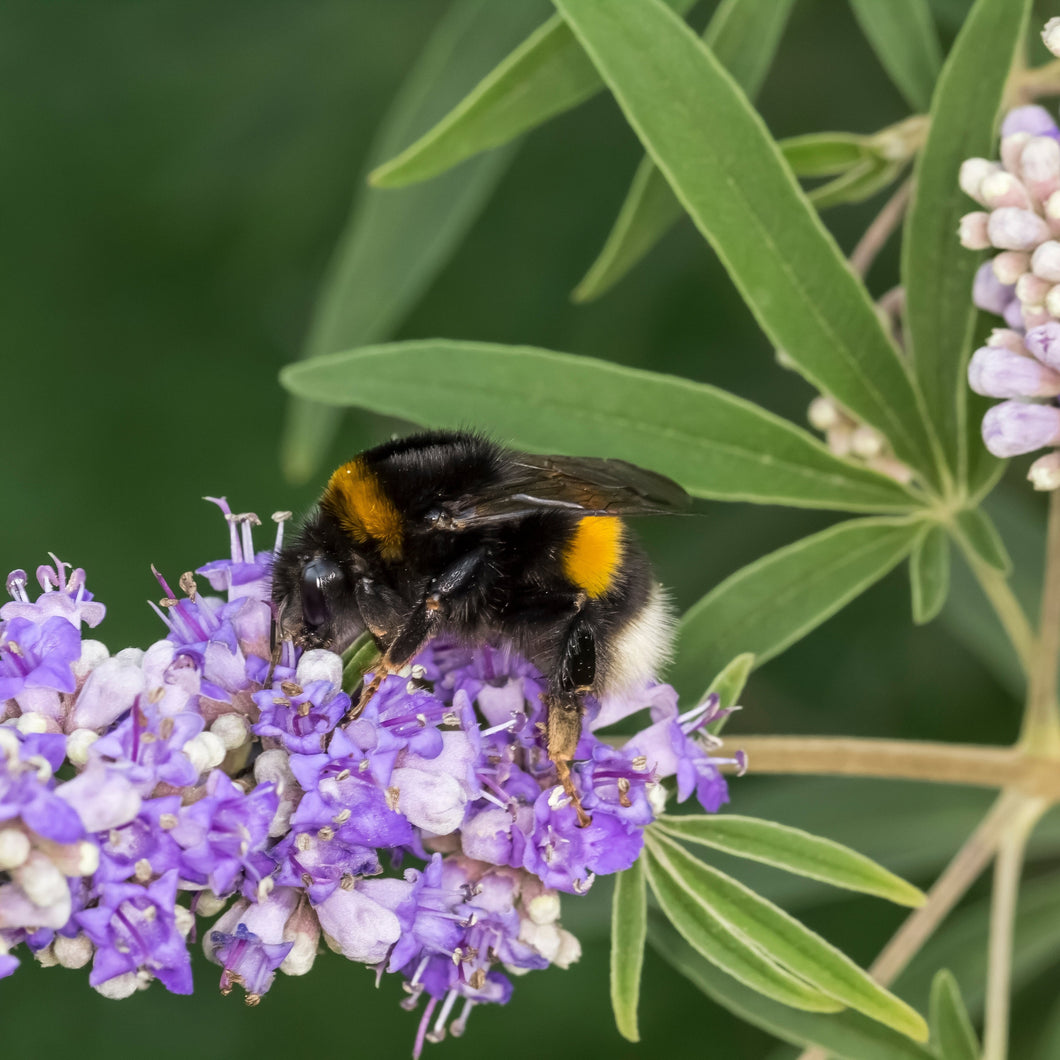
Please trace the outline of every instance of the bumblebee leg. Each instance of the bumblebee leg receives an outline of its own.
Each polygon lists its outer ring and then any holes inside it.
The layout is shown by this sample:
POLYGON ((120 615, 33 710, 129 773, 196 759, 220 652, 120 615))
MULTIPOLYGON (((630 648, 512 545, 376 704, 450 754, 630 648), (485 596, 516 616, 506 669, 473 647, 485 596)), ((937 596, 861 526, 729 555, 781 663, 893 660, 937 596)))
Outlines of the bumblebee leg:
POLYGON ((485 558, 485 549, 475 549, 462 557, 431 582, 422 602, 408 617, 402 627, 389 643, 382 659, 377 663, 372 681, 366 686, 349 716, 356 717, 379 689, 385 677, 402 669, 417 654, 473 586, 485 558))
POLYGON ((573 759, 581 733, 584 696, 591 690, 596 674, 596 646, 594 633, 590 621, 581 616, 571 625, 564 643, 555 679, 546 696, 548 711, 548 751, 550 760, 556 765, 558 779, 576 810, 579 828, 591 824, 591 818, 583 808, 571 774, 569 763, 573 759))

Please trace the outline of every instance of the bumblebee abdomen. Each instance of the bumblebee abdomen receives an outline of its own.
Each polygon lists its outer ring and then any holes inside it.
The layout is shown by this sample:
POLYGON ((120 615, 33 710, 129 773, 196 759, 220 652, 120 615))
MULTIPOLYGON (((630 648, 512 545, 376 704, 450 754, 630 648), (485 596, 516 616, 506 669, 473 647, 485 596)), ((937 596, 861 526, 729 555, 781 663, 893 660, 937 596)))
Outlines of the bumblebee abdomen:
POLYGON ((577 522, 561 553, 561 559, 564 575, 575 586, 585 592, 590 599, 598 599, 614 586, 616 576, 621 567, 625 550, 625 527, 620 519, 608 516, 586 516, 577 522))

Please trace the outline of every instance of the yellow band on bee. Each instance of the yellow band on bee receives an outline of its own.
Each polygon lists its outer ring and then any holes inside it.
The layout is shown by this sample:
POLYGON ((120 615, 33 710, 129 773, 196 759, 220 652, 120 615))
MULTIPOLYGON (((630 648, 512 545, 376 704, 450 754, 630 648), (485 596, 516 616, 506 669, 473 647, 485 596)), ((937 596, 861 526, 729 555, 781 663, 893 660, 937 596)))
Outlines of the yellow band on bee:
POLYGON ((607 516, 588 516, 581 519, 575 527, 573 535, 563 550, 562 561, 564 573, 571 582, 586 592, 590 598, 599 597, 607 591, 622 556, 624 527, 620 519, 607 516))
POLYGON ((345 531, 359 544, 366 544, 370 540, 377 544, 384 560, 396 560, 402 556, 403 522, 401 515, 385 494, 377 478, 361 459, 357 458, 339 467, 331 476, 321 503, 338 518, 345 531))

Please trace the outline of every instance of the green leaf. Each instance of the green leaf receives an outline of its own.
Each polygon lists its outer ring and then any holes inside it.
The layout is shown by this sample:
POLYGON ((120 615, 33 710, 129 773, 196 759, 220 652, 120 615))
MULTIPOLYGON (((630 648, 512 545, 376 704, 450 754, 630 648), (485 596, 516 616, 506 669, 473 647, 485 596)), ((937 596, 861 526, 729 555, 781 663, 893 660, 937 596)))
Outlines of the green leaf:
POLYGON ((660 0, 554 0, 605 79, 631 125, 697 225, 709 239, 767 335, 813 384, 888 437, 899 459, 933 477, 931 445, 906 368, 884 330, 864 286, 856 278, 786 165, 760 118, 713 55, 660 0))
POLYGON ((363 675, 370 669, 380 656, 380 651, 370 633, 361 634, 343 653, 342 690, 351 696, 355 690, 360 691, 363 675))
POLYGON ((823 132, 802 135, 781 140, 778 144, 786 161, 796 175, 800 177, 824 177, 843 173, 860 163, 874 156, 865 136, 857 134, 837 132, 823 132))
POLYGON ((978 1060, 980 1054, 978 1042, 956 981, 948 970, 943 969, 936 974, 931 991, 930 1020, 932 1041, 939 1054, 939 1060, 978 1060))
POLYGON ((851 0, 853 11, 862 29, 892 81, 915 111, 926 112, 930 106, 934 86, 941 64, 941 54, 929 4, 924 0, 851 0))
MULTIPOLYGON (((741 693, 754 666, 755 659, 753 653, 741 653, 725 666, 708 687, 702 698, 715 694, 719 697, 719 708, 724 711, 737 705, 741 693)), ((729 717, 727 713, 708 724, 707 731, 716 736, 721 732, 729 717)))
POLYGON ((1012 563, 999 532, 990 517, 980 508, 961 510, 956 517, 956 530, 973 552, 988 565, 1006 574, 1012 570, 1012 563))
POLYGON ((914 368, 927 409, 950 466, 963 480, 967 463, 965 426, 967 411, 965 371, 976 313, 969 296, 979 257, 962 247, 955 236, 960 216, 977 206, 958 189, 958 169, 965 158, 990 155, 1003 91, 1017 47, 1022 40, 1030 0, 977 0, 951 50, 937 84, 932 107, 930 132, 914 173, 915 194, 906 221, 902 258, 902 277, 907 296, 905 319, 914 368))
MULTIPOLYGON (((490 196, 513 155, 507 150, 480 157, 442 180, 403 193, 384 193, 359 186, 348 221, 335 249, 315 305, 301 356, 308 357, 382 339, 392 332, 438 274, 490 196)), ((386 157, 430 124, 466 91, 532 24, 536 4, 457 0, 441 21, 381 125, 370 155, 374 159, 386 157)), ((281 458, 285 475, 294 482, 306 481, 316 472, 337 431, 342 415, 337 409, 295 399, 289 402, 281 445, 281 458)))
MULTIPOLYGON (((666 180, 649 155, 645 156, 639 165, 615 223, 599 255, 573 293, 574 301, 588 301, 601 295, 625 275, 682 215, 683 210, 666 180)), ((727 68, 750 100, 755 97, 767 72, 785 28, 793 0, 722 0, 705 30, 703 39, 720 63, 727 68)))
POLYGON ((843 204, 861 202, 893 183, 899 176, 906 164, 905 160, 889 161, 877 155, 871 155, 833 180, 808 191, 808 198, 820 210, 843 204))
POLYGON ((669 678, 682 694, 695 694, 702 686, 703 674, 712 672, 739 651, 752 651, 759 666, 814 629, 892 569, 912 548, 922 529, 916 522, 879 519, 846 521, 767 555, 725 579, 686 613, 679 626, 678 657, 669 678))
POLYGON ((586 358, 531 348, 441 340, 426 340, 366 348, 287 366, 280 376, 284 385, 301 396, 331 403, 356 405, 437 427, 474 425, 527 448, 624 458, 673 476, 696 496, 852 510, 909 510, 915 502, 909 494, 888 478, 837 458, 808 433, 750 403, 706 385, 586 358))
POLYGON ((758 993, 793 1008, 818 1012, 837 1012, 842 1006, 830 997, 787 972, 727 920, 721 917, 711 905, 674 877, 666 860, 657 858, 653 846, 640 855, 646 860, 648 881, 662 911, 694 949, 712 963, 758 993))
POLYGON ((849 1010, 829 1015, 799 1011, 766 999, 722 973, 700 957, 682 937, 659 917, 653 917, 649 927, 649 940, 660 956, 713 1000, 746 1022, 798 1047, 818 1046, 836 1060, 938 1060, 933 1054, 907 1037, 854 1011, 849 1010))
MULTIPOLYGON (((601 78, 560 16, 552 16, 476 84, 473 90, 454 106, 450 101, 442 118, 402 152, 374 170, 368 179, 377 187, 394 188, 432 178, 477 153, 505 144, 522 134, 592 97, 603 87, 601 78)), ((670 0, 671 6, 682 14, 692 7, 694 0, 670 0)), ((518 3, 493 4, 504 9, 526 6, 518 3)))
POLYGON ((916 624, 925 624, 937 616, 945 603, 949 586, 950 560, 950 548, 949 539, 944 529, 937 525, 929 528, 917 543, 910 558, 910 567, 913 619, 916 624))
POLYGON ((729 814, 661 816, 657 826, 673 837, 721 850, 738 857, 747 858, 839 887, 877 896, 905 906, 916 907, 926 901, 923 892, 862 854, 831 840, 776 822, 729 814))
POLYGON ((640 1041, 637 1016, 647 923, 647 900, 645 879, 644 858, 639 858, 632 867, 616 875, 612 909, 612 919, 610 973, 611 1000, 617 1028, 622 1036, 632 1042, 640 1041))
POLYGON ((838 1001, 918 1041, 927 1041, 928 1029, 922 1017, 907 1004, 891 994, 840 951, 779 908, 736 881, 692 856, 673 840, 650 829, 646 834, 652 864, 669 874, 679 886, 757 945, 773 959, 838 1001))

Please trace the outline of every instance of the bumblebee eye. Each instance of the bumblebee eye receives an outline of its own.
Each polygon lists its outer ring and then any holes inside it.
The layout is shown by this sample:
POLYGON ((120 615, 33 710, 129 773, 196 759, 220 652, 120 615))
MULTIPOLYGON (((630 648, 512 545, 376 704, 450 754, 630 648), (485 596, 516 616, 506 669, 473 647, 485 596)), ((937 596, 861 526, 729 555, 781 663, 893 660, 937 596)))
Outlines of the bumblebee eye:
POLYGON ((326 594, 328 587, 342 576, 341 568, 329 559, 318 557, 305 565, 302 571, 301 598, 303 618, 307 625, 318 626, 326 624, 332 617, 326 594))

